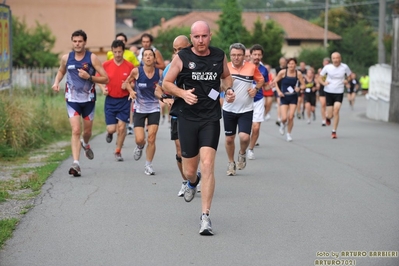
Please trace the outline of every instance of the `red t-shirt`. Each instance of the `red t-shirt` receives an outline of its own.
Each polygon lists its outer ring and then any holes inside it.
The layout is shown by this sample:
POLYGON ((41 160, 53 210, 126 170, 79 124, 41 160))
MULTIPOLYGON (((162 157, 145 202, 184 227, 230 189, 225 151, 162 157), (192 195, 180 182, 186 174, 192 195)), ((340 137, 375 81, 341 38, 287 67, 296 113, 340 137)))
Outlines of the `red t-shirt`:
POLYGON ((121 88, 123 83, 127 78, 131 72, 134 67, 131 63, 125 60, 119 66, 114 62, 114 58, 103 63, 103 66, 108 75, 109 79, 109 83, 105 85, 108 90, 108 96, 115 98, 120 98, 128 96, 129 94, 128 90, 124 90, 121 88))

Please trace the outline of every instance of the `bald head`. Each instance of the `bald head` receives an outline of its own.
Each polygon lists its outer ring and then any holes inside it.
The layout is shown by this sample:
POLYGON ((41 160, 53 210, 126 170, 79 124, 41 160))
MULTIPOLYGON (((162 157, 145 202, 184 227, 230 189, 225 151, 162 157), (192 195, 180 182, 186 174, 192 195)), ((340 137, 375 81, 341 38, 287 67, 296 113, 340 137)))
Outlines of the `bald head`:
POLYGON ((341 64, 341 57, 340 53, 336 52, 335 52, 333 53, 332 53, 331 57, 333 65, 337 67, 341 64))
POLYGON ((173 46, 173 53, 176 54, 181 50, 191 45, 188 38, 187 37, 183 35, 179 35, 174 39, 173 46))
POLYGON ((184 35, 180 35, 178 36, 174 39, 173 46, 177 45, 186 47, 190 45, 190 42, 188 38, 186 38, 188 37, 184 35))
POLYGON ((191 27, 191 34, 193 34, 193 31, 202 30, 200 31, 206 30, 209 34, 210 32, 210 28, 207 22, 203 21, 197 21, 193 23, 191 27))
POLYGON ((192 24, 191 29, 190 37, 193 45, 192 51, 197 55, 201 56, 205 56, 209 54, 210 52, 209 47, 211 39, 211 34, 209 25, 204 21, 197 21, 192 24))

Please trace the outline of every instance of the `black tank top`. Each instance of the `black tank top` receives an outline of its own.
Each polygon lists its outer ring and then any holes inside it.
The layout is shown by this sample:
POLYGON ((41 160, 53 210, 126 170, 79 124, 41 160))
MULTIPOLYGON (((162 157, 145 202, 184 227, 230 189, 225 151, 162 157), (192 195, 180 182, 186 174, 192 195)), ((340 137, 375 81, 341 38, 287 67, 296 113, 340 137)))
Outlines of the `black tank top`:
POLYGON ((210 54, 206 56, 198 56, 193 53, 190 46, 180 51, 178 54, 183 63, 183 67, 181 71, 177 76, 176 83, 179 88, 188 89, 195 88, 194 94, 198 97, 198 102, 193 105, 186 104, 184 100, 180 98, 176 99, 174 104, 178 109, 178 116, 183 116, 185 119, 195 121, 213 121, 221 119, 221 111, 219 97, 214 100, 208 96, 212 89, 213 89, 220 93, 220 81, 223 70, 223 64, 225 56, 223 51, 214 47, 209 47, 210 54))

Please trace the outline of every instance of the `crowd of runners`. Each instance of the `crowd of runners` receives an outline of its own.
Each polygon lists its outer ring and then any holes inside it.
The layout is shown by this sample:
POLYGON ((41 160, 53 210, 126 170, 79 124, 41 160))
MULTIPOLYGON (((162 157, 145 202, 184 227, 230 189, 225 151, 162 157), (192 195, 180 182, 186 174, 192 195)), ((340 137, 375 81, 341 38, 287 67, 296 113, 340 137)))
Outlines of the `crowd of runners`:
POLYGON ((142 34, 140 50, 133 46, 128 50, 126 46, 127 38, 123 33, 117 34, 107 55, 107 60, 103 63, 85 48, 87 37, 85 31, 79 30, 72 34, 73 51, 63 56, 53 87, 56 92, 60 90, 60 82, 66 74, 65 98, 72 131, 71 143, 73 161, 68 173, 73 176, 81 176, 79 157, 81 148, 89 160, 95 158, 89 142, 93 123, 97 83, 106 97, 104 107, 106 126, 105 142, 112 143, 116 133, 115 161, 123 162, 122 149, 127 134, 134 135, 136 146, 131 153, 137 162, 145 151, 144 174, 153 176, 155 172, 152 162, 155 156, 158 127, 167 120, 176 149, 177 174, 183 179, 177 195, 188 202, 192 201, 196 193, 201 192, 202 204, 200 227, 200 235, 213 235, 212 227, 209 216, 215 185, 214 166, 221 130, 220 121, 222 117, 228 176, 236 175, 236 170, 245 169, 247 159, 252 160, 256 159, 254 150, 260 133, 261 123, 272 119, 275 104, 276 129, 289 142, 293 141, 294 120, 306 120, 307 124, 315 123, 320 114, 321 126, 331 126, 331 138, 336 140, 341 106, 346 89, 349 103, 353 109, 356 94, 360 87, 359 82, 347 65, 341 62, 341 55, 337 52, 324 59, 322 68, 316 69, 292 58, 280 58, 278 66, 272 69, 261 45, 257 44, 247 47, 240 43, 231 43, 228 56, 218 48, 210 46, 211 30, 205 21, 197 21, 192 25, 190 37, 177 36, 173 43, 173 59, 165 61, 160 51, 153 46, 153 37, 149 34, 142 34), (316 105, 320 106, 320 113, 316 113, 316 105), (237 134, 239 146, 235 147, 237 134))

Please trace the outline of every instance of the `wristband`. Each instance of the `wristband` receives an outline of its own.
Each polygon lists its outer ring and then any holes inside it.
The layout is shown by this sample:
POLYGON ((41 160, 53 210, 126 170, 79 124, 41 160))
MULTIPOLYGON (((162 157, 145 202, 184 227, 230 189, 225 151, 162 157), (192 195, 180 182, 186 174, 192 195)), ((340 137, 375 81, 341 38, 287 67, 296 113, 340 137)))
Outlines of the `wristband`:
POLYGON ((92 78, 91 74, 87 80, 91 82, 93 82, 92 78))

